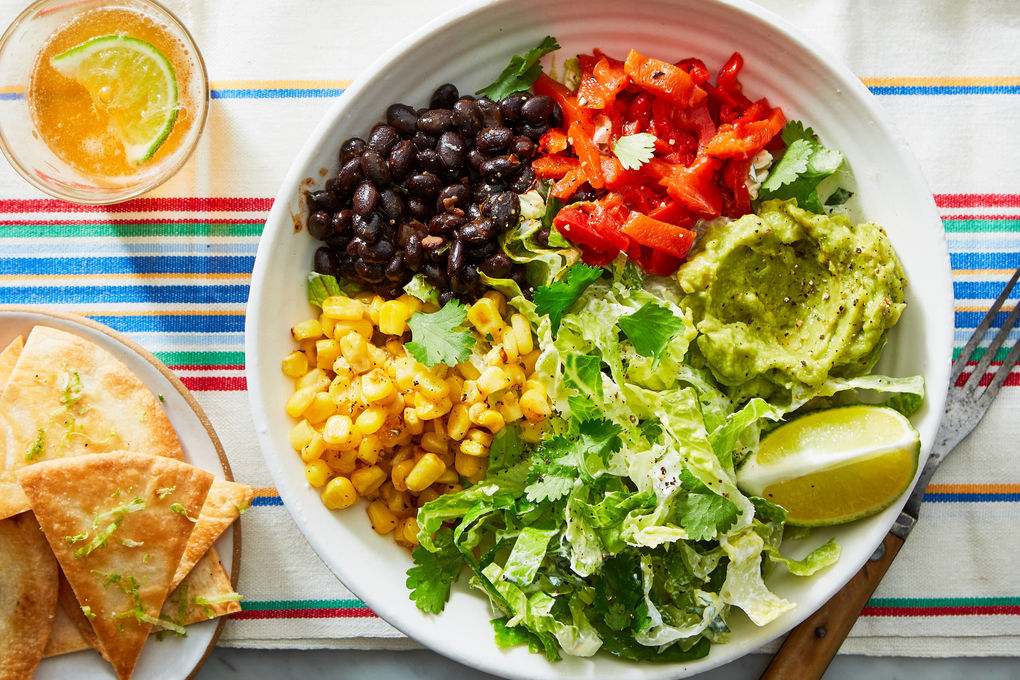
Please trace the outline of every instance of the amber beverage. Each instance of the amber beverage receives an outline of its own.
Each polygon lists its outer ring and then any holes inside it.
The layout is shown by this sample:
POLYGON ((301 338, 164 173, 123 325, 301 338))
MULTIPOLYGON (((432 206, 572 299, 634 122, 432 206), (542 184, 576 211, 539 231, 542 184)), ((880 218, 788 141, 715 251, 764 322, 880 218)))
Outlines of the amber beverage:
POLYGON ((195 145, 203 127, 207 111, 208 87, 202 58, 188 31, 168 10, 149 0, 43 0, 28 7, 0 39, 0 144, 11 163, 28 181, 50 194, 80 203, 111 203, 135 196, 166 180, 184 164, 195 145), (176 82, 177 99, 176 114, 166 136, 149 157, 139 161, 130 161, 109 115, 82 84, 55 69, 50 59, 100 36, 119 36, 146 42, 166 58, 176 82))

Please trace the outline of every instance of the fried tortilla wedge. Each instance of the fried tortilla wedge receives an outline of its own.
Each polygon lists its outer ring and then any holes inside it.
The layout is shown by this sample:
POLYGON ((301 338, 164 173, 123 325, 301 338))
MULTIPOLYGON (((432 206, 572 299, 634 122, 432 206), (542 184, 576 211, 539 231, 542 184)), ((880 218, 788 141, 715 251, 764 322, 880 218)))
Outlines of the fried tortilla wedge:
POLYGON ((0 351, 0 392, 3 389, 19 358, 24 346, 23 338, 18 336, 2 351, 0 351))
POLYGON ((209 552, 212 545, 219 537, 240 515, 250 504, 254 496, 254 490, 246 485, 216 478, 209 492, 187 546, 172 583, 172 588, 176 588, 184 579, 200 559, 209 552))
POLYGON ((211 474, 193 466, 168 458, 128 452, 109 452, 47 461, 20 468, 16 476, 82 609, 89 618, 102 651, 122 680, 129 678, 149 632, 162 607, 193 528, 214 478, 211 474))
POLYGON ((32 513, 27 512, 0 521, 0 680, 26 680, 32 677, 38 663, 42 658, 55 615, 57 599, 57 563, 32 513))
MULTIPOLYGON (((160 618, 178 625, 186 626, 240 611, 239 597, 233 588, 216 551, 213 547, 199 561, 180 585, 164 602, 160 618)), ((62 598, 44 654, 45 658, 96 647, 86 637, 77 621, 73 621, 75 611, 82 612, 71 592, 73 603, 66 608, 62 598)), ((88 620, 82 613, 81 617, 88 634, 95 635, 88 620)))
POLYGON ((183 460, 183 452, 173 427, 154 395, 130 369, 102 348, 79 336, 44 326, 37 326, 31 331, 0 398, 0 433, 3 437, 0 461, 0 518, 27 510, 29 505, 15 478, 16 470, 43 460, 109 451, 128 450, 183 460))

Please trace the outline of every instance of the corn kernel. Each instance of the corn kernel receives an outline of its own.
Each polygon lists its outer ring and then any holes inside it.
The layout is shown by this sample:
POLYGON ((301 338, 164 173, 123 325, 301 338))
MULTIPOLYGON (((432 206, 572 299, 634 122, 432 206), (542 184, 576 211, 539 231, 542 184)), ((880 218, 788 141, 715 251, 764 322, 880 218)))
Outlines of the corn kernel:
POLYGON ((479 481, 484 475, 487 468, 487 459, 482 457, 474 456, 461 452, 457 452, 455 459, 455 468, 458 473, 470 481, 475 482, 479 481))
POLYGON ((286 412, 292 417, 296 418, 301 416, 311 403, 316 393, 312 388, 306 387, 295 391, 288 400, 286 404, 286 412))
POLYGON ((450 389, 445 380, 439 379, 424 369, 415 374, 414 386, 418 392, 426 397, 431 401, 437 402, 448 396, 450 389))
POLYGON ((456 483, 447 484, 443 483, 437 483, 434 487, 430 487, 438 490, 441 495, 452 494, 463 490, 462 484, 456 483))
POLYGON ((406 355, 406 351, 403 342, 398 338, 391 338, 385 342, 385 347, 390 354, 395 357, 402 357, 406 355))
POLYGON ((437 491, 430 487, 417 494, 417 503, 419 507, 438 498, 441 495, 437 491))
POLYGON ((289 436, 289 440, 291 445, 295 451, 301 451, 317 433, 307 420, 302 420, 291 429, 289 436))
POLYGON ((455 457, 451 457, 450 462, 441 476, 437 479, 435 483, 446 484, 459 482, 460 479, 458 473, 452 465, 455 461, 455 457))
POLYGON ((487 448, 491 446, 493 438, 492 434, 478 429, 471 429, 467 434, 467 439, 478 443, 487 448))
POLYGON ((476 380, 482 374, 477 367, 470 361, 464 361, 456 365, 457 370, 465 380, 476 380))
POLYGON ((510 423, 518 421, 524 416, 516 393, 512 391, 507 391, 501 394, 497 409, 504 418, 505 422, 510 423))
POLYGON ((374 368, 384 368, 390 360, 392 355, 383 347, 372 344, 368 344, 367 349, 374 368))
POLYGON ((318 339, 323 335, 321 325, 318 319, 309 319, 299 323, 292 327, 291 332, 292 336, 296 341, 300 341, 308 339, 318 339))
POLYGON ((459 448, 462 453, 473 456, 479 456, 481 457, 488 456, 489 452, 488 447, 470 439, 465 439, 460 444, 459 448))
POLYGON ((405 518, 398 526, 397 530, 400 534, 403 541, 411 547, 415 547, 419 544, 418 539, 419 526, 414 516, 405 518))
POLYGON ((518 387, 524 384, 526 381, 525 371, 521 365, 515 363, 507 365, 504 369, 511 381, 511 386, 518 387))
POLYGON ((490 409, 485 402, 479 402, 468 407, 468 412, 471 422, 475 424, 480 424, 481 414, 490 409))
POLYGON ((421 440, 421 444, 422 448, 429 452, 437 454, 441 454, 447 452, 447 446, 446 439, 441 437, 434 432, 429 432, 422 435, 421 440))
POLYGON ((385 502, 379 500, 375 500, 369 506, 367 511, 371 525, 376 532, 381 535, 386 535, 395 529, 397 525, 398 519, 386 506, 385 502))
POLYGON ((483 336, 487 334, 494 336, 502 327, 502 316, 499 311, 499 306, 496 300, 491 297, 482 297, 469 308, 466 315, 467 319, 478 331, 483 336))
POLYGON ((445 380, 449 389, 448 394, 449 398, 455 403, 460 401, 463 392, 464 380, 459 374, 451 373, 445 380))
POLYGON ((421 311, 424 313, 429 314, 437 312, 440 308, 438 304, 430 302, 424 302, 421 311))
POLYGON ((484 395, 491 394, 506 389, 510 384, 510 379, 502 368, 495 366, 489 366, 482 374, 477 381, 477 385, 480 392, 484 395))
POLYGON ((342 476, 338 476, 330 480, 323 491, 321 497, 323 502, 326 507, 332 510, 344 509, 353 505, 358 499, 358 494, 354 486, 348 478, 342 476))
POLYGON ((395 393, 392 398, 386 406, 388 414, 397 418, 401 417, 404 409, 406 406, 406 402, 402 394, 398 393, 395 393))
POLYGON ((413 513, 413 508, 409 494, 405 491, 394 491, 391 497, 386 500, 386 505, 395 516, 402 518, 407 517, 413 513))
POLYGON ((455 440, 459 440, 463 438, 470 427, 472 421, 469 416, 467 407, 462 404, 457 404, 452 407, 447 419, 447 433, 450 438, 455 440))
POLYGON ((328 317, 324 314, 320 314, 319 319, 320 325, 322 328, 323 335, 328 338, 333 338, 335 329, 336 320, 328 317))
POLYGON ((495 410, 486 408, 478 415, 477 424, 487 429, 493 434, 499 432, 505 425, 505 420, 502 414, 495 410))
POLYGON ((366 339, 361 334, 348 332, 340 340, 340 346, 342 354, 356 373, 362 373, 369 369, 371 365, 371 360, 368 351, 366 339))
POLYGON ((525 355, 533 351, 534 347, 531 322, 521 314, 517 313, 512 315, 510 319, 511 327, 517 343, 518 350, 521 355, 525 355))
POLYGON ((369 290, 362 290, 357 293, 352 297, 367 307, 372 301, 376 297, 377 297, 375 293, 369 290))
POLYGON ((323 427, 322 436, 327 445, 335 446, 344 444, 351 439, 353 431, 353 421, 348 415, 337 414, 328 418, 323 427))
POLYGON ((358 469, 350 475, 350 480, 360 495, 364 495, 377 490, 386 480, 386 472, 379 467, 374 465, 358 469))
POLYGON ((509 326, 503 329, 503 335, 501 344, 505 363, 516 363, 519 358, 519 352, 515 335, 509 326))
POLYGON ((335 340, 328 338, 323 338, 316 341, 316 364, 318 368, 324 369, 331 369, 335 361, 340 355, 340 350, 339 343, 335 340))
POLYGON ((316 359, 315 354, 315 343, 318 338, 308 338, 303 340, 299 341, 299 350, 306 355, 306 357, 310 365, 314 364, 316 359))
POLYGON ((452 402, 447 396, 436 403, 424 397, 421 393, 417 393, 415 400, 415 409, 419 419, 424 420, 430 420, 444 416, 452 409, 452 402))
POLYGON ((331 380, 325 371, 319 368, 314 368, 299 378, 295 382, 295 389, 301 389, 306 387, 310 387, 316 392, 327 390, 331 380))
POLYGON ((413 313, 413 310, 403 302, 396 300, 392 300, 384 303, 381 307, 379 314, 379 331, 388 335, 402 335, 407 329, 407 321, 413 313))
POLYGON ((345 335, 352 333, 359 335, 367 341, 372 338, 375 329, 370 319, 365 318, 355 321, 337 321, 334 330, 334 338, 340 340, 345 335))
POLYGON ((501 366, 506 363, 506 353, 501 346, 495 345, 488 351, 484 357, 484 362, 486 366, 501 366))
POLYGON ((493 300, 496 304, 497 311, 501 318, 507 314, 507 304, 506 297, 498 291, 494 290, 488 290, 482 297, 493 300))
POLYGON ((410 356, 406 356, 394 362, 395 374, 395 379, 398 389, 405 392, 414 388, 416 377, 418 373, 418 366, 416 361, 410 356))
POLYGON ((544 384, 536 377, 533 375, 523 383, 522 392, 531 391, 535 391, 543 396, 548 395, 544 384))
POLYGON ((378 461, 384 450, 384 446, 378 436, 372 435, 363 438, 358 448, 358 458, 370 465, 374 464, 378 461))
POLYGON ((411 309, 412 313, 422 311, 423 307, 423 302, 419 299, 407 293, 404 293, 395 300, 406 305, 411 309))
POLYGON ((546 419, 551 413, 551 409, 547 397, 544 393, 534 389, 530 389, 522 393, 520 400, 520 408, 525 418, 531 422, 536 422, 546 419))
POLYGON ((349 321, 356 321, 364 318, 364 306, 357 300, 343 296, 331 296, 324 300, 322 306, 323 315, 334 320, 349 321))
POLYGON ((383 407, 377 406, 372 406, 364 410, 357 418, 354 424, 354 430, 363 436, 374 434, 381 429, 386 419, 387 413, 383 407))
POLYGON ((305 468, 305 476, 309 484, 315 487, 319 487, 326 483, 332 474, 331 470, 325 462, 317 459, 308 463, 305 468))
POLYGON ((324 391, 315 393, 309 405, 305 410, 303 414, 308 421, 313 424, 317 424, 322 422, 337 412, 337 403, 328 392, 324 391))
POLYGON ((460 402, 470 406, 483 400, 484 396, 479 389, 476 381, 470 379, 465 381, 462 391, 460 402))
POLYGON ((367 402, 374 403, 388 403, 396 393, 396 389, 392 381, 383 369, 376 368, 361 376, 361 393, 367 402))
POLYGON ((281 371, 288 377, 297 379, 308 371, 308 357, 302 352, 296 350, 287 355, 281 363, 281 371))
POLYGON ((322 458, 334 473, 341 475, 349 475, 353 473, 357 467, 356 450, 348 450, 344 451, 334 450, 328 450, 322 458))
POLYGON ((325 443, 320 434, 316 433, 300 451, 300 455, 303 462, 308 463, 321 457, 325 450, 325 443))
POLYGON ((527 353, 522 353, 520 360, 527 374, 531 374, 534 373, 537 362, 541 354, 541 350, 535 349, 527 353))
POLYGON ((403 417, 406 431, 413 435, 417 435, 421 434, 424 428, 424 424, 419 416, 415 407, 406 407, 403 412, 403 417))
POLYGON ((376 295, 371 300, 368 307, 368 314, 372 322, 375 326, 379 325, 381 309, 385 301, 380 296, 376 295))
POLYGON ((394 488, 399 491, 403 491, 407 490, 406 477, 414 467, 417 461, 413 457, 409 457, 393 464, 390 471, 391 482, 394 488))
POLYGON ((446 471, 446 466, 434 453, 425 453, 415 464, 411 470, 407 475, 405 482, 408 490, 415 492, 419 492, 432 485, 446 471))

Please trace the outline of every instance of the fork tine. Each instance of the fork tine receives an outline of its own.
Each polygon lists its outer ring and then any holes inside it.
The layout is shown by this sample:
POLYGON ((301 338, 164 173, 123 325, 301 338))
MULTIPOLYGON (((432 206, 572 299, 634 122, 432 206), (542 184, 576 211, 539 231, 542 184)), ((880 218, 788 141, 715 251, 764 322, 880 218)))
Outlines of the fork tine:
POLYGON ((964 385, 965 389, 975 390, 991 363, 998 350, 1005 342, 1010 332, 1015 326, 1020 313, 1020 302, 1013 309, 985 351, 971 375, 964 385))
POLYGON ((978 407, 981 413, 985 412, 1011 372, 1012 368, 1020 357, 1020 339, 1019 338, 1008 353, 1003 362, 994 375, 990 383, 977 401, 978 407))
POLYGON ((1007 299, 1020 278, 1020 268, 1019 266, 991 307, 961 351, 957 359, 953 364, 950 379, 950 385, 954 385, 966 366, 971 356, 977 348, 984 335, 988 330, 995 317, 1007 299))

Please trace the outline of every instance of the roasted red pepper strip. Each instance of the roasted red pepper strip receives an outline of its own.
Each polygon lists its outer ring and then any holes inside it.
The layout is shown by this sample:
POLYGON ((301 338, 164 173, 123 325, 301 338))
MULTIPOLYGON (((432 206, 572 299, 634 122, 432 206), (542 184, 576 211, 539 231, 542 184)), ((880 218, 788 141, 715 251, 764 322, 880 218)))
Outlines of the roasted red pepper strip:
MULTIPOLYGON (((766 118, 759 120, 747 120, 752 116, 743 116, 730 123, 722 124, 705 149, 706 153, 721 158, 731 158, 746 159, 752 157, 781 132, 786 122, 785 116, 780 108, 773 108, 766 118)), ((747 111, 754 116, 759 112, 751 107, 747 111)))
POLYGON ((553 223, 564 236, 576 244, 585 246, 593 250, 614 255, 629 246, 629 240, 621 234, 620 229, 626 214, 627 209, 620 204, 604 204, 597 202, 583 202, 564 207, 557 213, 553 223))
POLYGON ((590 113, 577 105, 575 94, 564 85, 552 79, 543 73, 537 79, 532 88, 535 94, 551 96, 560 107, 564 116, 565 123, 580 122, 586 127, 590 124, 590 113))
POLYGON ((559 181, 555 182, 550 191, 550 195, 565 201, 573 195, 587 179, 582 169, 578 166, 568 171, 559 181))
POLYGON ((563 156, 550 155, 535 159, 532 163, 532 168, 538 178, 545 179, 559 179, 564 177, 568 173, 579 168, 580 164, 577 159, 563 156))
POLYGON ((688 252, 695 239, 695 235, 693 231, 651 218, 637 211, 632 211, 623 225, 622 232, 638 243, 677 258, 684 258, 688 252))
POLYGON ((751 212, 751 197, 746 183, 750 170, 751 160, 732 158, 723 163, 722 178, 724 186, 730 189, 731 194, 724 203, 724 212, 728 217, 737 218, 751 212))
POLYGON ((714 179, 715 172, 721 165, 721 161, 712 157, 701 155, 689 166, 673 165, 654 158, 645 165, 646 173, 659 178, 659 184, 665 187, 669 195, 699 216, 711 219, 720 216, 722 207, 722 194, 714 179))
POLYGON ((556 154, 561 153, 568 148, 568 144, 566 134, 559 129, 553 128, 544 134, 539 141, 539 148, 542 153, 547 154, 556 154))
POLYGON ((576 121, 569 124, 567 137, 580 161, 580 165, 592 187, 597 189, 605 187, 605 180, 602 172, 600 152, 583 126, 580 122, 576 121))
POLYGON ((632 49, 625 62, 625 72, 637 84, 646 90, 682 108, 702 101, 707 95, 706 91, 696 85, 688 73, 674 65, 657 59, 645 57, 632 49))

